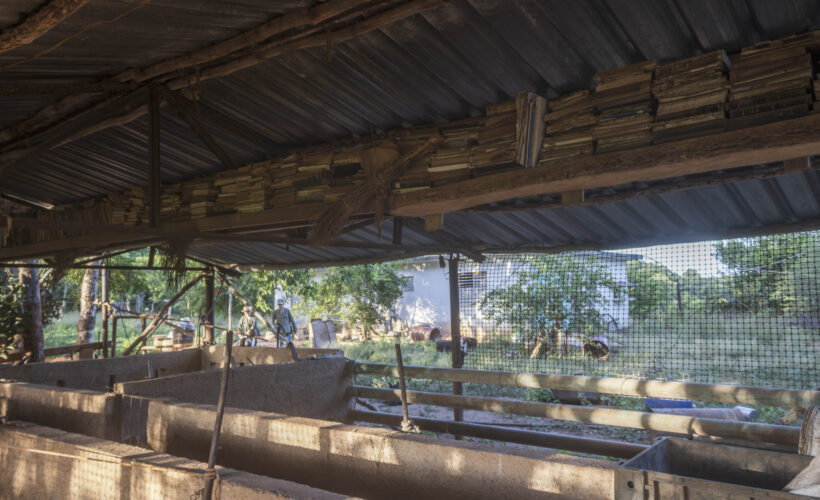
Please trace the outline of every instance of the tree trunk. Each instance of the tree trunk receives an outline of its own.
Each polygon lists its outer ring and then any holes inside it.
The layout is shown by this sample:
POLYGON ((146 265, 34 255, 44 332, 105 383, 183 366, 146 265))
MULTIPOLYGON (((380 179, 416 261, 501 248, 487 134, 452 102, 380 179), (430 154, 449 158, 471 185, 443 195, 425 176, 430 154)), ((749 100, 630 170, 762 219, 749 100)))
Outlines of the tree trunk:
MULTIPOLYGON (((19 279, 24 299, 22 305, 22 310, 24 319, 23 338, 23 351, 31 353, 30 361, 37 362, 44 360, 44 341, 41 297, 38 273, 37 268, 19 268, 19 279)), ((36 261, 30 261, 33 265, 36 261)))
MULTIPOLYGON (((94 331, 96 320, 96 304, 99 273, 98 269, 86 269, 81 286, 80 307, 80 316, 77 325, 77 344, 90 343, 94 342, 94 331)), ((79 353, 79 359, 89 359, 93 357, 93 350, 86 350, 79 353)), ((96 265, 101 261, 95 261, 94 265, 96 265)))

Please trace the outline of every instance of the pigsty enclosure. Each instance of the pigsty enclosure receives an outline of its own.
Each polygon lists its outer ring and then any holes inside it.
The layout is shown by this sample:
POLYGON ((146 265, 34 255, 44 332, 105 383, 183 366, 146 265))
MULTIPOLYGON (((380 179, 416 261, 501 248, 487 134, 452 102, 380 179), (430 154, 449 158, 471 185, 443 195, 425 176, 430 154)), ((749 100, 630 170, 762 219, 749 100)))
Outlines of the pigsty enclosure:
MULTIPOLYGON (((625 482, 635 483, 630 471, 601 456, 633 458, 655 449, 646 445, 416 418, 421 429, 531 445, 526 447, 502 447, 374 427, 373 423, 397 427, 401 422, 388 414, 362 409, 358 398, 399 400, 398 391, 362 387, 355 384, 356 373, 395 375, 394 366, 356 364, 334 349, 298 349, 299 361, 294 361, 288 349, 235 347, 217 460, 223 498, 238 498, 250 490, 264 498, 282 495, 299 498, 350 496, 369 498, 411 498, 444 496, 451 498, 622 498, 625 482), (570 454, 557 454, 552 448, 570 450, 570 454)), ((203 462, 207 461, 213 428, 224 347, 210 347, 121 358, 3 367, 0 373, 0 413, 8 425, 0 427, 1 492, 10 497, 35 498, 55 485, 54 469, 59 467, 70 480, 60 494, 67 499, 88 490, 88 470, 114 499, 124 492, 134 493, 136 481, 146 487, 138 493, 149 499, 152 488, 174 497, 203 490, 203 462), (35 489, 27 483, 33 477, 45 478, 35 489)), ((781 476, 778 490, 808 465, 812 457, 794 455, 799 439, 797 428, 679 416, 461 396, 430 395, 410 390, 408 401, 453 407, 472 408, 660 430, 679 436, 734 443, 735 455, 754 457, 763 465, 748 485, 735 485, 763 496, 769 483, 754 479, 758 473, 781 476), (795 459, 775 461, 779 455, 795 459)), ((707 398, 699 384, 655 383, 631 388, 613 379, 548 380, 546 376, 407 367, 407 376, 498 383, 580 388, 594 382, 602 392, 635 391, 642 396, 677 395, 682 389, 707 398)), ((819 401, 815 391, 783 391, 737 387, 714 387, 724 400, 802 406, 819 401)), ((706 448, 730 446, 704 443, 706 448)))
POLYGON ((0 3, 0 351, 15 347, 0 369, 0 497, 162 497, 569 498, 573 499, 794 498, 817 490, 818 405, 820 222, 820 0, 688 1, 542 0, 13 0, 0 3), (241 287, 240 274, 413 261, 425 267, 409 273, 420 290, 435 287, 440 324, 408 326, 451 335, 447 368, 351 362, 339 350, 227 349, 233 326, 217 322, 222 289, 247 306, 291 294, 266 279, 271 297, 241 287), (182 296, 202 287, 195 348, 145 355, 143 345, 182 296), (44 332, 61 281, 72 269, 84 274, 77 343, 46 350, 44 332), (714 270, 684 253, 681 268, 634 250, 715 241, 714 270), (135 338, 108 319, 121 295, 148 291, 159 311, 123 311, 143 323, 135 338), (464 420, 466 411, 491 412, 560 423, 570 434, 464 420), (182 285, 130 287, 136 272, 169 271, 182 285), (609 436, 652 435, 648 440, 590 437, 591 426, 606 427, 609 436), (46 362, 46 355, 80 350, 82 361, 46 362), (444 408, 447 413, 410 415, 407 405, 444 408), (498 385, 533 398, 492 397, 498 385), (445 269, 449 279, 428 287, 425 277, 445 269), (586 395, 602 395, 627 404, 597 404, 586 395), (101 304, 99 340, 90 324, 101 304), (91 284, 102 271, 99 297, 91 284), (402 404, 402 417, 385 409, 402 404))

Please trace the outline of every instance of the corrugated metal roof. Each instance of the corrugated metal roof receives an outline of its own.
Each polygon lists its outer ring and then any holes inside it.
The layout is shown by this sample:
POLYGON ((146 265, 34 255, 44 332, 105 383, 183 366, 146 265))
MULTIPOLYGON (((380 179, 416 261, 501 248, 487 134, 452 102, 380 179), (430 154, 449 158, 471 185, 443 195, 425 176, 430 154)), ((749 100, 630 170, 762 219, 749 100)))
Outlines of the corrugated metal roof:
MULTIPOLYGON (((320 48, 286 54, 226 77, 202 82, 199 111, 209 129, 238 165, 278 155, 288 147, 309 145, 404 126, 451 120, 479 114, 489 104, 511 98, 518 90, 532 90, 548 97, 590 86, 594 73, 649 59, 664 62, 718 49, 735 51, 763 40, 820 27, 820 1, 778 0, 575 0, 462 0, 409 18, 335 46, 332 54, 320 48)), ((648 196, 601 206, 564 207, 523 212, 447 214, 447 233, 461 241, 496 248, 601 244, 702 231, 747 228, 820 219, 816 172, 648 196)), ((154 0, 115 23, 99 25, 41 57, 0 71, 0 83, 83 82, 185 53, 249 29, 289 9, 311 5, 309 0, 154 0)), ((43 154, 36 163, 16 171, 2 182, 5 190, 54 204, 80 200, 148 182, 146 117, 106 130, 43 154)), ((232 243, 194 248, 196 255, 223 261, 251 264, 270 262, 286 263, 390 256, 392 251, 232 243)), ((162 110, 162 172, 164 181, 171 182, 219 171, 222 166, 170 109, 162 110)), ((94 0, 49 33, 27 46, 0 55, 0 68, 47 49, 89 23, 116 16, 138 0, 94 0)), ((14 123, 55 100, 48 96, 0 96, 0 127, 14 123)), ((40 0, 12 0, 0 6, 0 29, 17 23, 17 13, 35 10, 40 0)), ((379 236, 374 228, 364 228, 344 235, 366 241, 390 240, 390 221, 379 236)), ((405 244, 430 245, 436 242, 418 229, 405 227, 405 244)))

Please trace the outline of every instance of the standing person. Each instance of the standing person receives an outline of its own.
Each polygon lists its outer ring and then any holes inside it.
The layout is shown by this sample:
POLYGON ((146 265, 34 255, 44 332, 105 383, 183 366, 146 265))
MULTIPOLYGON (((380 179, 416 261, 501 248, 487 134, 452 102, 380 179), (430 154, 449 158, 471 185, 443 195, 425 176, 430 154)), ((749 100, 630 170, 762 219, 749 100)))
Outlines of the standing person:
POLYGON ((239 345, 247 346, 249 343, 251 347, 256 347, 259 335, 259 330, 256 323, 256 319, 252 312, 252 308, 246 305, 243 309, 243 316, 239 322, 239 331, 244 335, 239 345))
POLYGON ((273 322, 276 329, 277 337, 279 333, 284 334, 287 342, 292 342, 292 336, 296 331, 296 326, 295 321, 291 312, 289 309, 284 307, 284 300, 280 298, 277 301, 277 309, 274 310, 273 315, 273 322))

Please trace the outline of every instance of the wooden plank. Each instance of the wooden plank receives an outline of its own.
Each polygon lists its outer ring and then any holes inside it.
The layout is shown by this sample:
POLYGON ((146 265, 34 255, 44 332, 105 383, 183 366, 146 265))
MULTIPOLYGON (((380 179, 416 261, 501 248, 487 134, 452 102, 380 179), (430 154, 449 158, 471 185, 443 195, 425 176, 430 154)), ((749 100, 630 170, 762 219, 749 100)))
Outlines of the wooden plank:
POLYGON ((395 216, 423 216, 433 213, 446 213, 485 204, 519 197, 611 186, 632 182, 659 180, 684 175, 704 173, 744 166, 776 162, 820 153, 820 113, 751 128, 644 147, 633 150, 570 158, 560 163, 494 174, 424 190, 393 195, 389 205, 389 212, 395 216))

